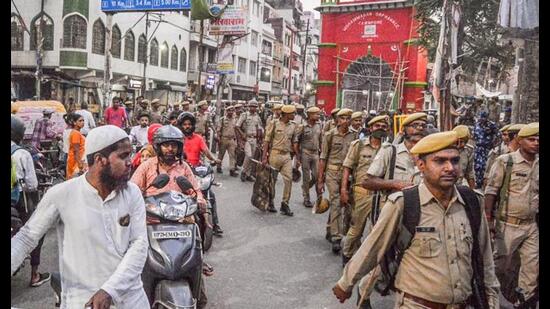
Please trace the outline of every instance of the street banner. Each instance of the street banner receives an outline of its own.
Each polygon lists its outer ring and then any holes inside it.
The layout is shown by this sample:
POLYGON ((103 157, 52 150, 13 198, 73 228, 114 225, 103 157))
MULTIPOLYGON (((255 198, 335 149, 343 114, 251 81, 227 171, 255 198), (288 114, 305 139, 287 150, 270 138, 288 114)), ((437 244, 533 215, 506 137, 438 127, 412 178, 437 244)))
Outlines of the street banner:
POLYGON ((246 34, 247 22, 247 14, 243 7, 227 6, 224 11, 220 18, 210 20, 210 24, 209 35, 242 35, 246 34))
POLYGON ((224 46, 224 47, 219 49, 218 52, 217 74, 234 74, 233 57, 232 58, 233 50, 233 43, 229 43, 224 46))

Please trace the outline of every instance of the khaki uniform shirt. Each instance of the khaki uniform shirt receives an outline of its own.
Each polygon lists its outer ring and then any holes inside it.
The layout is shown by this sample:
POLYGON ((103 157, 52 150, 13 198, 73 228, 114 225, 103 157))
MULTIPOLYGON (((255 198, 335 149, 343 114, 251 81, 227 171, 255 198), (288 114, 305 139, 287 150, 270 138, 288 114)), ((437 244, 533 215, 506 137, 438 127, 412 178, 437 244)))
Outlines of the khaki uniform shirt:
POLYGON ((292 121, 298 125, 301 125, 307 122, 305 118, 302 115, 296 114, 294 120, 292 121))
POLYGON ((196 119, 196 121, 195 132, 198 134, 203 135, 207 132, 208 132, 209 121, 208 120, 208 114, 206 113, 202 114, 197 112, 195 115, 196 119))
POLYGON ((253 116, 250 112, 244 112, 246 113, 242 113, 237 122, 237 127, 241 128, 244 133, 245 133, 247 137, 256 137, 258 128, 262 125, 261 119, 257 113, 256 112, 253 116))
POLYGON ((344 161, 343 166, 348 168, 353 171, 354 185, 359 183, 367 178, 367 172, 375 156, 379 149, 372 147, 370 143, 370 138, 366 138, 362 140, 358 139, 353 141, 349 149, 346 157, 344 161))
MULTIPOLYGON (((419 172, 415 165, 413 158, 409 151, 406 147, 404 143, 396 144, 396 159, 393 179, 415 183, 414 178, 419 175, 419 172)), ((367 172, 370 175, 382 178, 387 178, 389 170, 389 166, 392 153, 392 146, 388 143, 384 143, 374 159, 367 172)))
MULTIPOLYGON (((409 247, 404 254, 395 278, 395 287, 404 292, 433 302, 452 304, 465 302, 472 293, 471 282, 473 271, 471 262, 472 232, 464 207, 464 201, 455 188, 447 210, 439 202, 422 182, 418 187, 420 199, 421 214, 418 226, 432 228, 433 232, 416 232, 409 247)), ((381 211, 379 219, 359 249, 345 267, 338 284, 344 290, 350 292, 357 281, 372 270, 381 262, 383 255, 395 239, 399 230, 403 228, 401 224, 404 208, 404 201, 402 191, 391 195, 381 211)), ((499 309, 498 295, 499 291, 499 283, 495 275, 489 230, 485 216, 481 214, 481 222, 478 236, 484 268, 485 288, 490 308, 499 309)), ((480 195, 480 205, 483 210, 483 200, 480 195)))
POLYGON ((277 120, 281 117, 274 117, 273 113, 272 115, 269 116, 266 121, 266 127, 271 121, 276 120, 277 120))
POLYGON ((220 118, 220 121, 218 126, 218 130, 220 133, 222 138, 229 139, 233 139, 236 137, 235 130, 235 125, 236 121, 234 116, 230 118, 228 117, 224 117, 220 118))
POLYGON ((519 149, 512 153, 503 155, 497 158, 491 169, 485 190, 485 194, 498 195, 503 184, 506 171, 506 164, 510 155, 513 160, 512 171, 508 191, 508 201, 507 205, 499 205, 499 212, 506 212, 506 216, 522 219, 533 219, 538 211, 539 205, 539 161, 538 157, 530 164, 521 154, 519 149))
POLYGON ((475 174, 473 164, 474 166, 474 149, 471 145, 466 144, 464 148, 460 150, 460 162, 459 162, 462 172, 462 176, 457 179, 457 184, 461 184, 468 185, 467 179, 475 179, 475 174))
POLYGON ((160 113, 152 111, 150 114, 151 116, 151 123, 157 123, 162 124, 162 117, 160 113))
POLYGON ((286 153, 292 151, 292 144, 297 142, 297 135, 296 124, 290 121, 285 124, 282 120, 278 120, 269 123, 266 129, 266 133, 264 138, 264 142, 270 143, 270 151, 275 150, 286 153))
POLYGON ((324 134, 326 132, 327 132, 336 127, 334 119, 331 119, 326 122, 325 123, 323 129, 324 134))
POLYGON ((356 137, 355 133, 349 131, 344 135, 340 134, 336 127, 328 132, 324 133, 322 143, 322 148, 320 156, 320 159, 326 160, 327 165, 334 165, 341 166, 345 158, 351 143, 356 137), (333 142, 329 145, 328 143, 331 138, 333 142))
POLYGON ((486 163, 486 167, 484 175, 484 179, 488 179, 489 175, 489 173, 493 164, 498 157, 504 154, 510 153, 510 148, 502 142, 499 146, 494 148, 489 152, 488 157, 486 163))
POLYGON ((322 137, 321 132, 322 131, 321 124, 318 122, 312 126, 306 123, 298 127, 298 140, 300 144, 300 148, 307 151, 314 152, 318 152, 320 148, 321 140, 322 137))

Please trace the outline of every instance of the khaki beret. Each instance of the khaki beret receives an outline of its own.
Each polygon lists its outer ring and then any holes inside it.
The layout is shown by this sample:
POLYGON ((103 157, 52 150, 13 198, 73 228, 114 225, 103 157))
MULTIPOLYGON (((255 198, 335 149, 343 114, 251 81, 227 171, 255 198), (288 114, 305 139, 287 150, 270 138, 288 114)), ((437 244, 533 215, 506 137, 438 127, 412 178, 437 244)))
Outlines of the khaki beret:
POLYGON ((197 105, 198 107, 206 105, 208 105, 208 102, 205 100, 200 101, 197 105))
POLYGON ((381 116, 377 116, 371 119, 367 124, 369 126, 377 122, 382 121, 386 122, 387 124, 389 121, 389 116, 385 115, 379 115, 381 116))
POLYGON ((457 133, 457 137, 460 139, 465 138, 470 138, 470 132, 469 128, 465 125, 458 125, 452 130, 457 133))
POLYGON ((337 114, 340 110, 340 108, 335 108, 331 111, 331 115, 333 115, 337 114))
POLYGON ((151 102, 147 99, 143 99, 141 102, 141 104, 148 104, 151 102))
POLYGON ((191 103, 188 101, 184 101, 180 104, 183 106, 189 105, 191 103))
POLYGON ((519 131, 518 136, 521 137, 527 137, 540 134, 539 133, 539 122, 533 122, 526 125, 519 131))
POLYGON ((405 126, 413 122, 414 121, 421 119, 427 120, 427 114, 422 112, 418 112, 420 113, 414 113, 410 115, 403 121, 402 125, 405 126))
POLYGON ((351 118, 352 119, 361 118, 363 116, 363 112, 357 111, 359 112, 356 112, 352 113, 351 118))
POLYGON ((313 107, 308 108, 306 112, 309 113, 317 113, 321 111, 321 109, 315 106, 311 106, 313 107))
POLYGON ((236 107, 232 106, 229 106, 225 108, 226 110, 227 111, 232 110, 236 107))
POLYGON ((281 109, 283 106, 284 105, 280 103, 276 103, 274 104, 272 109, 275 110, 281 110, 281 109))
POLYGON ((346 108, 339 110, 337 114, 338 117, 343 116, 351 116, 353 114, 353 110, 346 108))
POLYGON ((517 132, 521 130, 525 125, 526 124, 514 124, 510 125, 510 127, 508 127, 507 131, 512 132, 517 132))
POLYGON ((153 99, 151 102, 151 104, 159 104, 160 102, 160 100, 158 99, 153 99))
POLYGON ((305 109, 305 106, 303 104, 296 104, 296 109, 303 109, 301 110, 305 109))
POLYGON ((415 154, 427 154, 442 150, 451 146, 455 146, 458 139, 457 133, 453 131, 446 131, 444 132, 434 133, 427 136, 421 139, 410 151, 410 153, 415 154))
POLYGON ((504 126, 498 131, 503 132, 508 131, 508 130, 511 125, 512 124, 509 124, 504 126))
POLYGON ((248 101, 248 106, 253 106, 257 107, 258 106, 258 102, 256 100, 252 99, 253 100, 248 101))
POLYGON ((284 105, 281 109, 282 113, 294 113, 296 111, 296 107, 293 105, 284 105))

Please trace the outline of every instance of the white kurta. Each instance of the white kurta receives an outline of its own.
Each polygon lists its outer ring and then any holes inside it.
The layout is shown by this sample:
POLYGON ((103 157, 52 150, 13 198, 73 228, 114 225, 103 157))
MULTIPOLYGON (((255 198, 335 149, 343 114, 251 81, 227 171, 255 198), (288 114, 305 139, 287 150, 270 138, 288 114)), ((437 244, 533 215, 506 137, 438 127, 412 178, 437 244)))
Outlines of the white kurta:
POLYGON ((148 126, 146 127, 142 127, 139 125, 131 128, 131 131, 129 136, 131 141, 136 142, 141 146, 148 144, 148 126))
POLYGON ((12 274, 23 261, 26 255, 35 248, 39 240, 52 226, 56 226, 58 235, 60 270, 62 283, 61 308, 83 308, 94 293, 101 289, 105 290, 113 298, 113 305, 120 309, 149 308, 148 301, 143 289, 141 274, 147 255, 148 242, 146 232, 144 200, 138 187, 129 181, 127 188, 111 193, 103 202, 96 189, 85 179, 86 174, 55 186, 47 191, 30 220, 11 241, 11 270, 12 274), (124 226, 119 222, 128 214, 130 223, 124 226))

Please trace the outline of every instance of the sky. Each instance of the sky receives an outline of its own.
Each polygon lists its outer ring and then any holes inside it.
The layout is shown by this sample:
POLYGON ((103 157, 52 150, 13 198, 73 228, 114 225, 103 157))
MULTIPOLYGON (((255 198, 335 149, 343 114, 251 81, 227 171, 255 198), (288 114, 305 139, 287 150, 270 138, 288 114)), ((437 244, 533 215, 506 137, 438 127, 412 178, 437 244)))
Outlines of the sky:
POLYGON ((306 11, 313 11, 315 15, 316 18, 320 18, 320 14, 319 12, 314 10, 314 8, 320 6, 320 0, 301 0, 301 1, 303 5, 303 10, 306 11))

